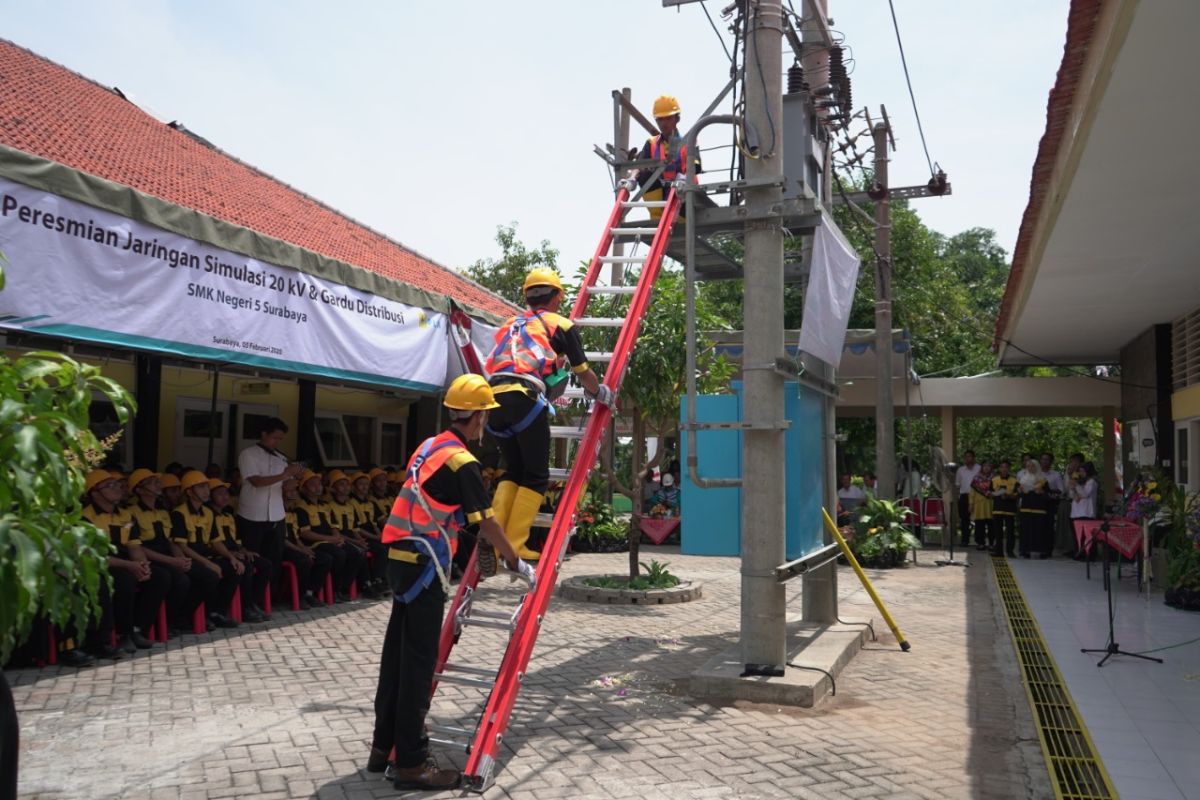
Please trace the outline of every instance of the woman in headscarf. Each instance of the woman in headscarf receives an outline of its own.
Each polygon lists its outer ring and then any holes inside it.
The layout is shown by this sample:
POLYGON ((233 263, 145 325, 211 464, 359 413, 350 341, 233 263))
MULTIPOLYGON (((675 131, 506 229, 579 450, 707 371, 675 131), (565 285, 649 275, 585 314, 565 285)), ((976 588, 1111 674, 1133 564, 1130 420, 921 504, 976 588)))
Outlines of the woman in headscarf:
POLYGON ((1051 535, 1049 511, 1049 499, 1046 489, 1046 480, 1038 461, 1031 457, 1026 460, 1024 469, 1019 476, 1018 490, 1020 497, 1020 536, 1019 541, 1021 556, 1025 558, 1031 558, 1034 551, 1038 551, 1041 559, 1049 558, 1053 546, 1051 535))

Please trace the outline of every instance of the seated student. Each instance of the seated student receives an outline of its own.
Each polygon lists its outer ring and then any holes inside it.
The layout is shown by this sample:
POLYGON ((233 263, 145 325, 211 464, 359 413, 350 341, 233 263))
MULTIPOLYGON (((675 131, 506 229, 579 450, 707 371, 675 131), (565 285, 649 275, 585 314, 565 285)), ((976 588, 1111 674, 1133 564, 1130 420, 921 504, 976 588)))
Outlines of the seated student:
POLYGON ((351 502, 349 478, 340 470, 332 470, 327 476, 326 482, 329 487, 329 496, 327 502, 327 518, 331 527, 359 552, 361 567, 353 576, 358 584, 359 593, 365 596, 378 596, 382 588, 376 581, 372 572, 371 559, 367 558, 369 544, 360 530, 356 527, 357 509, 351 502))
POLYGON ((968 502, 970 517, 973 524, 976 549, 980 551, 995 547, 995 536, 993 515, 994 503, 991 493, 993 472, 991 463, 985 460, 981 463, 979 473, 970 483, 971 489, 968 502))
POLYGON ((318 550, 326 549, 332 559, 332 571, 336 601, 345 602, 349 600, 350 585, 363 567, 365 560, 362 555, 331 523, 331 510, 328 503, 321 499, 323 488, 321 477, 310 470, 302 474, 299 486, 299 497, 295 507, 301 540, 318 550))
POLYGON ((368 552, 372 554, 369 564, 375 594, 379 597, 390 596, 385 575, 388 548, 381 543, 381 527, 377 526, 374 516, 375 504, 371 501, 369 489, 370 479, 366 472, 357 472, 350 476, 351 493, 349 501, 355 512, 354 526, 366 544, 368 552))
POLYGON ((193 563, 171 539, 171 514, 160 505, 161 489, 160 476, 147 469, 136 469, 129 478, 135 499, 129 510, 144 553, 150 562, 152 571, 164 573, 168 580, 166 599, 170 633, 174 635, 181 631, 190 629, 192 616, 197 606, 213 593, 219 582, 210 571, 200 568, 193 569, 193 563))
POLYGON ((662 475, 662 487, 655 495, 653 499, 654 505, 661 506, 667 509, 669 516, 679 516, 679 491, 675 484, 674 476, 669 472, 662 475))
POLYGON ((386 471, 377 467, 370 470, 368 474, 370 486, 370 498, 374 507, 373 518, 377 530, 381 530, 385 524, 395 498, 395 494, 389 494, 388 487, 388 476, 386 471))
POLYGON ((297 479, 289 478, 283 482, 282 488, 285 512, 285 534, 282 558, 295 566, 300 596, 300 609, 305 610, 326 605, 320 598, 327 577, 333 567, 333 557, 328 548, 314 548, 305 543, 300 534, 308 530, 300 527, 295 507, 299 496, 297 479))
POLYGON ((170 579, 164 571, 154 571, 142 547, 129 511, 120 507, 118 501, 125 494, 124 481, 103 470, 94 470, 85 478, 86 502, 82 516, 107 534, 115 548, 115 553, 108 558, 108 567, 113 580, 112 611, 120 648, 129 653, 151 648, 154 643, 144 635, 156 620, 159 608, 169 588, 170 579))
POLYGON ((169 513, 173 509, 183 502, 182 491, 179 477, 169 472, 160 473, 159 480, 161 491, 160 506, 169 513))
POLYGON ((268 560, 245 548, 237 532, 236 516, 228 504, 228 493, 229 485, 218 478, 210 478, 208 482, 209 490, 208 506, 213 512, 217 536, 212 543, 214 550, 234 563, 241 589, 242 615, 244 620, 251 623, 267 621, 270 617, 261 606, 273 572, 268 560))
POLYGON ((218 582, 217 590, 205 600, 210 623, 216 627, 235 628, 239 625, 229 616, 230 604, 238 586, 240 573, 230 560, 217 551, 217 534, 214 514, 206 504, 209 497, 208 479, 198 470, 190 470, 180 480, 183 500, 171 513, 173 540, 193 563, 193 570, 198 565, 213 574, 218 582))

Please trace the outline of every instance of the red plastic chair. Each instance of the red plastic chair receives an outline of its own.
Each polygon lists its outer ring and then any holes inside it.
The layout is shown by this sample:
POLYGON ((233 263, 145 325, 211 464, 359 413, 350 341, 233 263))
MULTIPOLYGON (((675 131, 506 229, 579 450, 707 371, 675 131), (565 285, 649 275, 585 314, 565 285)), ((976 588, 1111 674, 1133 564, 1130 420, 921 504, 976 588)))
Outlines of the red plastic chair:
POLYGON ((234 621, 240 623, 243 621, 242 610, 242 604, 239 586, 236 590, 230 603, 230 615, 234 621))
POLYGON ((923 511, 921 519, 924 530, 936 529, 938 531, 939 545, 943 543, 944 535, 946 528, 945 502, 940 498, 929 498, 924 501, 923 511))
POLYGON ((165 600, 160 605, 156 621, 148 633, 148 638, 153 641, 165 643, 168 639, 167 610, 165 600))
POLYGON ((334 602, 334 595, 333 580, 331 575, 327 573, 324 587, 321 598, 326 605, 332 605, 334 602))
MULTIPOLYGON (((292 608, 293 612, 300 609, 300 591, 297 571, 295 565, 288 561, 283 561, 281 565, 282 567, 281 578, 286 578, 290 589, 292 608)), ((268 614, 271 612, 270 590, 268 590, 264 608, 268 614)))
POLYGON ((46 664, 53 666, 57 664, 58 643, 55 630, 53 625, 47 624, 47 651, 46 664))
POLYGON ((208 633, 207 620, 207 613, 205 603, 201 601, 197 606, 193 615, 193 632, 197 635, 208 633))

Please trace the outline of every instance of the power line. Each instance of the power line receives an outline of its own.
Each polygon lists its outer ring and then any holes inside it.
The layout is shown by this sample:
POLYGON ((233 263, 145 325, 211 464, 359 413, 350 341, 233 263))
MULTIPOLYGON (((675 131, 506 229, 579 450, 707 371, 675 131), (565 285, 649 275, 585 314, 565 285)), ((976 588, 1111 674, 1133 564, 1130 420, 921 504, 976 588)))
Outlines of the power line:
POLYGON ((923 128, 913 90, 897 20, 893 0, 888 0, 895 32, 907 85, 915 116, 921 141, 931 175, 935 174, 934 166, 929 153, 923 128))
POLYGON ((719 40, 727 58, 732 64, 734 59, 722 36, 706 6, 706 3, 702 1, 700 5, 709 23, 719 40))

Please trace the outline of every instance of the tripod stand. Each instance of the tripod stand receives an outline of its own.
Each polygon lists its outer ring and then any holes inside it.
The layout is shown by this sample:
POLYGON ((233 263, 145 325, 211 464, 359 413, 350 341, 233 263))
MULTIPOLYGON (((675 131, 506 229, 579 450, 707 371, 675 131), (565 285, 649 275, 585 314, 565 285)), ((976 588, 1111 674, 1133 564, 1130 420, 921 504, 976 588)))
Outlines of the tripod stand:
MULTIPOLYGON (((964 560, 960 561, 955 559, 954 548, 954 542, 961 525, 961 520, 958 519, 959 512, 957 502, 951 506, 951 513, 948 518, 949 534, 949 559, 939 559, 934 561, 937 566, 955 566, 970 567, 969 561, 964 560)), ((946 516, 943 511, 943 516, 946 516)))
POLYGON ((1104 658, 1100 660, 1097 666, 1102 668, 1113 655, 1123 655, 1160 663, 1164 663, 1162 659, 1121 650, 1115 640, 1114 623, 1113 592, 1111 573, 1111 558, 1113 548, 1108 540, 1109 522, 1106 518, 1094 540, 1101 541, 1105 544, 1104 574, 1103 580, 1107 598, 1108 626, 1108 638, 1105 647, 1100 649, 1081 649, 1081 653, 1105 653, 1104 658))

